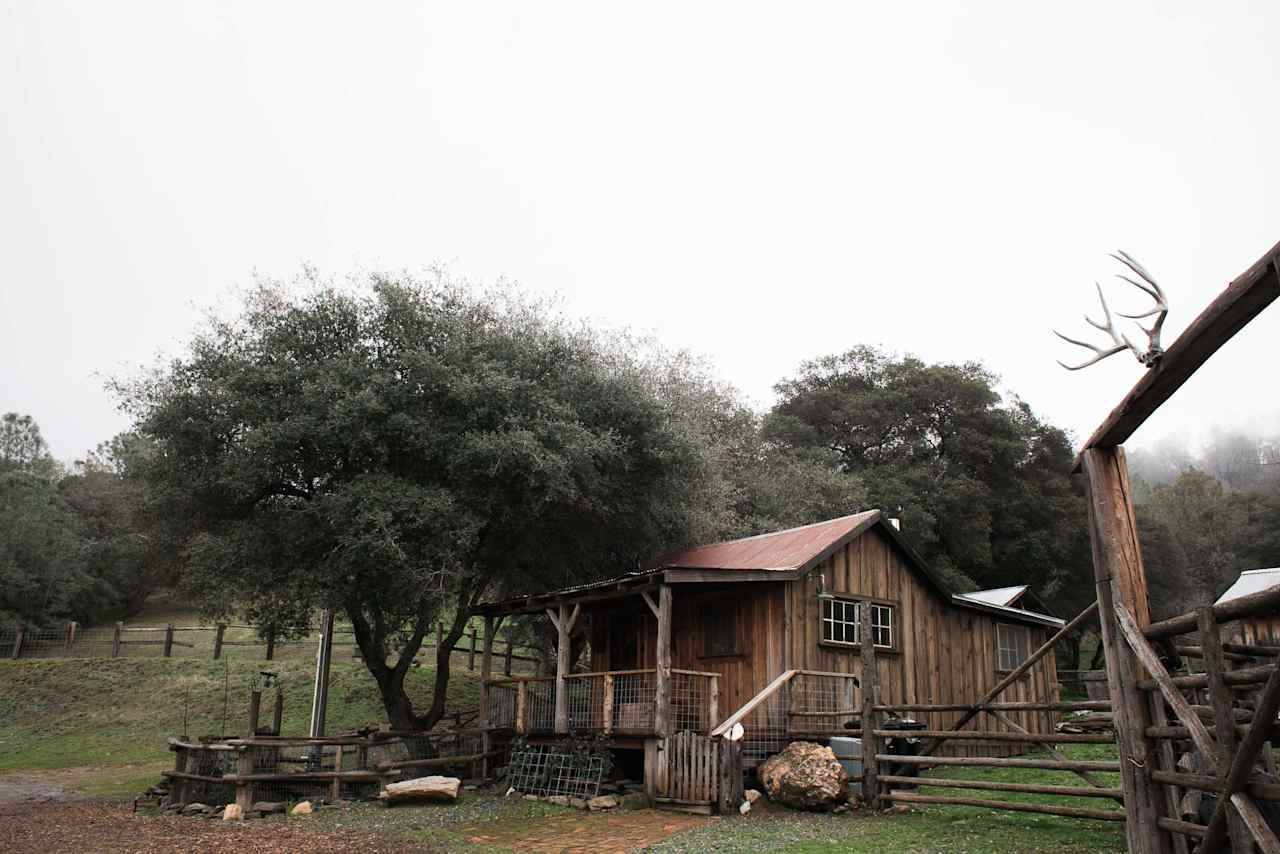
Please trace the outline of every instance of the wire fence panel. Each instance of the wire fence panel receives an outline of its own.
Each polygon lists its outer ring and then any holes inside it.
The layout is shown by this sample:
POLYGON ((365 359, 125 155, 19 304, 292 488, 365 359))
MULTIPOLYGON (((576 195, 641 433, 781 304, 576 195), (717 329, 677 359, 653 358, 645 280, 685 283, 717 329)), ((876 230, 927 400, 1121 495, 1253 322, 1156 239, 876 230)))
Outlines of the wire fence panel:
POLYGON ((543 796, 563 796, 586 799, 597 797, 604 774, 603 757, 578 755, 547 745, 535 745, 513 753, 508 773, 511 787, 522 793, 543 796))
POLYGON ((700 733, 708 733, 714 725, 712 721, 711 698, 716 677, 707 674, 686 672, 673 670, 671 699, 672 721, 676 732, 687 730, 700 733))
POLYGON ((613 731, 621 733, 640 734, 653 732, 655 722, 656 696, 656 671, 646 671, 615 674, 614 681, 613 731))

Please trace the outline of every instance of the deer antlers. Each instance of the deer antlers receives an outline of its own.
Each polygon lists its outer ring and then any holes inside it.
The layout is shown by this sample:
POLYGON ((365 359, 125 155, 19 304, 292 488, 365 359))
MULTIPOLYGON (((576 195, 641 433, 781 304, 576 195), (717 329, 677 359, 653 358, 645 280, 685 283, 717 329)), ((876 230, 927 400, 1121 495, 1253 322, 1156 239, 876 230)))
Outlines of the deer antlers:
POLYGON ((1100 286, 1095 282, 1105 319, 1105 323, 1099 323, 1086 315, 1085 320, 1092 326, 1107 333, 1112 340, 1112 347, 1101 347, 1069 337, 1053 330, 1056 335, 1066 341, 1093 351, 1094 357, 1078 365, 1071 366, 1059 361, 1060 365, 1069 371, 1079 370, 1127 349, 1133 353, 1140 363, 1149 368, 1156 365, 1164 353, 1160 343, 1161 328, 1168 312, 1168 305, 1164 292, 1148 271, 1137 261, 1125 252, 1119 251, 1109 256, 1121 262, 1142 281, 1137 280, 1118 272, 1117 277, 1137 287, 1155 300, 1155 306, 1145 313, 1131 315, 1119 314, 1123 318, 1135 320, 1157 316, 1149 329, 1136 324, 1147 335, 1148 345, 1145 350, 1138 347, 1124 335, 1116 331, 1111 313, 1100 286))

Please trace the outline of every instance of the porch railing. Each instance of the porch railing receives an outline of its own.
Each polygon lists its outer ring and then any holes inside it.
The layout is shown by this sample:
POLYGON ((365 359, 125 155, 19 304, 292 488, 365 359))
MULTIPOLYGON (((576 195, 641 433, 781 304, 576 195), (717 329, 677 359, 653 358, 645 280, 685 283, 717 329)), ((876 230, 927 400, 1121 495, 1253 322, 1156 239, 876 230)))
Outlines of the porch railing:
MULTIPOLYGON (((594 732, 622 735, 647 735, 656 731, 657 672, 654 668, 569 674, 564 681, 567 697, 568 727, 571 732, 594 732)), ((489 727, 510 728, 519 733, 549 733, 554 731, 555 677, 517 677, 493 680, 488 683, 489 727)), ((719 720, 719 673, 672 669, 671 718, 673 731, 709 732, 719 720)))

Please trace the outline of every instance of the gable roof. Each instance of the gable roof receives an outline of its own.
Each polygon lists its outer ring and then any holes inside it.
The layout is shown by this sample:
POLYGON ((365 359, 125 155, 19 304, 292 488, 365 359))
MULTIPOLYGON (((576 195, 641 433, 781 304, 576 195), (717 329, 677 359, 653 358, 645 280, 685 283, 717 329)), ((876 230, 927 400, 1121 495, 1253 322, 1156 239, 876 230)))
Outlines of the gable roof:
POLYGON ((1215 605, 1220 604, 1271 588, 1280 584, 1280 567, 1242 571, 1236 581, 1216 600, 1215 605))
POLYGON ((782 581, 798 579, 838 550, 874 527, 906 555, 909 567, 920 575, 925 584, 951 605, 1002 616, 1010 620, 1061 628, 1065 621, 1052 616, 975 598, 974 594, 954 595, 948 585, 931 571, 925 561, 877 508, 808 525, 686 549, 660 558, 653 568, 543 594, 522 596, 475 607, 472 613, 496 613, 538 609, 554 601, 609 591, 637 590, 656 582, 719 582, 782 581))
POLYGON ((881 511, 871 510, 809 525, 696 547, 669 555, 659 560, 657 569, 703 569, 726 570, 793 571, 803 568, 815 557, 850 536, 864 531, 878 520, 881 511))
POLYGON ((1011 586, 971 592, 957 595, 962 598, 970 599, 997 606, 1012 607, 1028 589, 1028 584, 1011 586))

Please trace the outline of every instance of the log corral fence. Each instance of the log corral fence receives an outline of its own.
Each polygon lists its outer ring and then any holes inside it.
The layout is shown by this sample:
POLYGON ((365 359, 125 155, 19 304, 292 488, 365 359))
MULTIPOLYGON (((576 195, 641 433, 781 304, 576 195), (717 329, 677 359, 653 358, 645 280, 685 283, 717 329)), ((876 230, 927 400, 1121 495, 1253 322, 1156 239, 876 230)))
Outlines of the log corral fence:
POLYGON ((1277 782, 1268 739, 1275 733, 1280 694, 1276 660, 1266 650, 1224 646, 1219 625, 1230 620, 1278 612, 1280 591, 1276 589, 1153 624, 1123 444, 1212 355, 1280 295, 1280 243, 1234 280, 1153 364, 1087 441, 1076 464, 1087 480, 1089 525, 1101 630, 1126 812, 1127 849, 1135 854, 1206 852, 1280 852, 1280 842, 1258 801, 1269 800, 1277 782), (1199 662, 1200 672, 1173 675, 1193 654, 1199 662), (1194 636, 1180 647, 1175 638, 1194 636))

